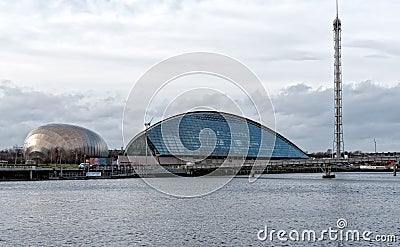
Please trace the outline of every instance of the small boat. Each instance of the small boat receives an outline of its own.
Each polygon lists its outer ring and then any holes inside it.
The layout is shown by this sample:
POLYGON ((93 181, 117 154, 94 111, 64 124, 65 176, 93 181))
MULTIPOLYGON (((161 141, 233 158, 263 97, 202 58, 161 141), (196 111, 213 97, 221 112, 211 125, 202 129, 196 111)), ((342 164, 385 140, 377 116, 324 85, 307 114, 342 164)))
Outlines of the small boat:
POLYGON ((335 174, 331 174, 331 170, 329 169, 327 169, 325 173, 322 177, 323 178, 335 178, 335 174))
POLYGON ((333 174, 331 174, 331 169, 330 165, 328 168, 325 164, 325 169, 322 170, 326 173, 321 177, 324 178, 335 178, 335 175, 333 174))
POLYGON ((361 165, 360 168, 362 170, 385 170, 389 169, 388 167, 380 165, 361 165))
POLYGON ((335 174, 325 174, 321 177, 326 178, 335 178, 335 174))

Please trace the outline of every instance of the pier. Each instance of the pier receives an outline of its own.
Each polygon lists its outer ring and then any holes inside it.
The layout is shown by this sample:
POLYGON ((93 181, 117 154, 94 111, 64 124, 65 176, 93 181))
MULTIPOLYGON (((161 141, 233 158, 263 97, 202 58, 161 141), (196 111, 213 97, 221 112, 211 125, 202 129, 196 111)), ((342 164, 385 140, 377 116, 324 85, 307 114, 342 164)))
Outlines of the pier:
POLYGON ((68 180, 91 179, 99 179, 122 178, 130 178, 139 176, 133 168, 128 166, 114 167, 110 166, 93 166, 88 170, 80 169, 72 167, 49 167, 27 166, 4 166, 0 167, 0 181, 27 180, 68 180))
POLYGON ((171 176, 171 173, 182 176, 201 176, 214 172, 214 175, 228 175, 237 174, 242 175, 268 173, 314 173, 323 172, 323 168, 329 166, 332 172, 346 172, 363 171, 363 167, 371 168, 366 171, 379 171, 392 172, 395 177, 400 159, 400 155, 396 154, 392 155, 387 154, 367 157, 344 158, 338 159, 334 158, 312 159, 271 160, 246 160, 244 164, 232 162, 221 167, 221 163, 197 164, 193 164, 189 166, 180 164, 175 165, 171 164, 161 166, 157 165, 133 164, 127 162, 121 165, 101 165, 93 166, 88 169, 80 169, 66 165, 62 167, 14 166, 0 166, 0 180, 39 180, 80 179, 100 179, 123 178, 146 177, 160 177, 171 176), (377 170, 376 167, 385 168, 377 170))

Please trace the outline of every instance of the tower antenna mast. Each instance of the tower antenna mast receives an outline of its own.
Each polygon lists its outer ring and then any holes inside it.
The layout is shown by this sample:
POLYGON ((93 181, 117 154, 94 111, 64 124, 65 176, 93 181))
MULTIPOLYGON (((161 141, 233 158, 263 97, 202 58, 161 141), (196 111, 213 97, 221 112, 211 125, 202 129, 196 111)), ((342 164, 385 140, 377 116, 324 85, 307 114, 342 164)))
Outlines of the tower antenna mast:
POLYGON ((338 9, 338 0, 336 0, 336 18, 333 23, 334 39, 334 120, 335 118, 334 125, 334 150, 336 153, 336 158, 341 158, 341 155, 344 151, 343 129, 342 118, 342 82, 341 59, 341 22, 339 18, 338 9))
POLYGON ((338 20, 338 0, 336 0, 336 17, 338 20))

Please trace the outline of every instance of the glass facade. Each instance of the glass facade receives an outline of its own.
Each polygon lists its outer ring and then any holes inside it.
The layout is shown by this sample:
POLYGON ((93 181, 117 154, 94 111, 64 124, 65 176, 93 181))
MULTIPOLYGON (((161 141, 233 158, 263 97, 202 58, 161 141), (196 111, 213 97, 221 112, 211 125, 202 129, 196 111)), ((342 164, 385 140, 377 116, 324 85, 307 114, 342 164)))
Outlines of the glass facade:
POLYGON ((59 159, 63 161, 73 161, 82 159, 82 157, 108 157, 108 146, 102 137, 90 130, 77 126, 65 124, 47 124, 31 131, 26 138, 24 144, 24 150, 26 159, 39 159, 42 161, 55 161, 59 159))
POLYGON ((139 134, 128 144, 127 151, 127 155, 144 155, 145 151, 145 135, 147 135, 149 147, 155 155, 166 156, 190 156, 207 158, 210 157, 244 156, 248 158, 267 158, 269 157, 278 159, 287 158, 308 158, 306 154, 287 139, 266 127, 248 119, 231 114, 215 112, 192 112, 175 116, 162 121, 152 126, 145 132, 139 134))

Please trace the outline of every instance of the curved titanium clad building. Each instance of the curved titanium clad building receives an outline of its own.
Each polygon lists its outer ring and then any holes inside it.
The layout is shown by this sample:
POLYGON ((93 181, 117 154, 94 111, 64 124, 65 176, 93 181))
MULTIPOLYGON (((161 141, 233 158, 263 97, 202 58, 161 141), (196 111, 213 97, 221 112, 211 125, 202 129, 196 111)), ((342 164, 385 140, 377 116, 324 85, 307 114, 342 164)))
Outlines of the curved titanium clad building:
POLYGON ((57 163, 61 161, 71 163, 83 161, 85 158, 92 157, 108 157, 108 148, 106 143, 103 138, 91 130, 77 126, 65 124, 47 124, 31 131, 26 138, 24 144, 24 148, 25 158, 45 162, 57 163))
POLYGON ((308 158, 308 156, 294 144, 279 134, 268 128, 252 120, 231 114, 211 111, 200 111, 181 114, 168 118, 153 125, 133 138, 127 146, 126 150, 126 154, 130 156, 144 156, 146 153, 146 135, 148 142, 148 151, 157 157, 197 157, 201 159, 219 159, 229 157, 241 156, 247 159, 253 159, 257 158, 262 159, 289 159, 308 158))

